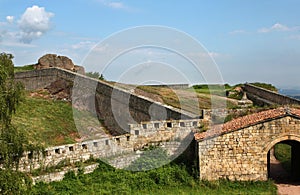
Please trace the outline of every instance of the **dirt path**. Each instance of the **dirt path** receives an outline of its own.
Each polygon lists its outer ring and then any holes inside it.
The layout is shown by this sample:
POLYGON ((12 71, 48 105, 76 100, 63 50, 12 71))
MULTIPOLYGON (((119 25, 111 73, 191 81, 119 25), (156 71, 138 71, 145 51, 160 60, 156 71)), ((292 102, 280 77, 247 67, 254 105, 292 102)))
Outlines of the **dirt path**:
POLYGON ((283 168, 281 164, 275 157, 271 157, 271 178, 274 179, 278 190, 278 195, 300 195, 300 184, 298 181, 297 183, 289 181, 290 180, 290 176, 283 168))

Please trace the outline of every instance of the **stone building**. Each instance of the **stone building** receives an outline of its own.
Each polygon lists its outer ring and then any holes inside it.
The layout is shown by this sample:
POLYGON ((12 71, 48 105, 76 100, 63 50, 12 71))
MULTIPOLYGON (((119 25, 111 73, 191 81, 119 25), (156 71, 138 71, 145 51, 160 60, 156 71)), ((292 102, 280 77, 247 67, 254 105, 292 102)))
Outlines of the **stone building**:
POLYGON ((222 125, 214 126, 206 132, 194 134, 197 141, 200 179, 205 180, 216 180, 220 179, 241 180, 267 180, 270 175, 270 150, 278 143, 286 143, 292 146, 292 177, 299 178, 300 174, 300 154, 300 109, 279 108, 260 112, 255 114, 249 115, 235 119, 222 125))

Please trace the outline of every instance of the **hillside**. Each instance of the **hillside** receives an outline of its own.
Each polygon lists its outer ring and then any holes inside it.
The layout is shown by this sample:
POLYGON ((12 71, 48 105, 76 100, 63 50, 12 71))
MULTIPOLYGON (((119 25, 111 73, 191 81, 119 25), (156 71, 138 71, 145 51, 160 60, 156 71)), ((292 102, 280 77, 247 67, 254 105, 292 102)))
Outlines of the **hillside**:
POLYGON ((197 114, 198 109, 195 109, 195 105, 199 105, 199 109, 207 109, 211 108, 211 100, 215 101, 214 106, 222 108, 224 105, 228 108, 233 108, 237 107, 238 102, 234 99, 226 98, 225 93, 226 88, 218 87, 212 89, 208 88, 202 90, 200 89, 195 89, 192 87, 184 89, 174 89, 166 87, 146 86, 138 86, 136 87, 131 85, 117 84, 118 87, 121 87, 129 90, 134 89, 134 93, 154 100, 158 102, 163 103, 167 105, 170 105, 176 108, 181 108, 192 113, 197 114), (226 103, 226 105, 222 104, 226 103))
POLYGON ((25 99, 18 108, 16 113, 13 118, 13 124, 18 128, 22 129, 26 131, 29 137, 32 142, 38 142, 43 144, 47 146, 52 145, 59 145, 67 143, 74 143, 79 138, 73 118, 72 108, 70 103, 62 101, 58 101, 50 99, 48 94, 42 93, 30 93, 28 92, 25 99))

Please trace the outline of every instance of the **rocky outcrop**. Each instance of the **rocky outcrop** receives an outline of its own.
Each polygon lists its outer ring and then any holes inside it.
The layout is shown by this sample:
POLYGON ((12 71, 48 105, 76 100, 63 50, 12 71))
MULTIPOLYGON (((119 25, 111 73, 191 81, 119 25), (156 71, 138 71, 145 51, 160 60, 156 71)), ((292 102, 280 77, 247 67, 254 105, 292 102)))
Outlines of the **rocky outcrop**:
POLYGON ((79 73, 80 74, 85 74, 84 68, 81 66, 74 65, 74 64, 71 59, 65 56, 59 56, 55 54, 46 54, 39 59, 37 64, 35 65, 35 69, 40 70, 38 69, 42 69, 54 67, 62 68, 68 70, 79 73))
POLYGON ((49 93, 50 95, 51 93, 52 98, 56 99, 61 100, 71 101, 71 97, 72 83, 62 79, 60 79, 56 81, 51 83, 50 85, 45 88, 49 93))

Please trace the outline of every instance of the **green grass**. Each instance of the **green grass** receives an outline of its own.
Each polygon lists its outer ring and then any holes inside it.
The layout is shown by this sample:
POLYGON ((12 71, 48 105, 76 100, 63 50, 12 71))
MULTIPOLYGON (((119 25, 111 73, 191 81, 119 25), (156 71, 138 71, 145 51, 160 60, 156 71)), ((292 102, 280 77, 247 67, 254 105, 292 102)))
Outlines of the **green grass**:
POLYGON ((227 83, 226 85, 222 86, 224 85, 194 85, 193 88, 197 93, 210 94, 214 95, 223 96, 223 98, 226 94, 226 90, 229 90, 233 87, 230 87, 227 83))
POLYGON ((185 166, 173 164, 158 168, 153 170, 142 172, 133 172, 122 170, 117 170, 100 162, 99 167, 92 173, 84 175, 80 173, 76 175, 72 172, 67 173, 63 181, 57 182, 53 182, 48 184, 44 183, 39 183, 31 190, 30 194, 79 194, 150 194, 209 194, 258 194, 276 194, 276 187, 272 181, 262 182, 233 182, 225 180, 217 181, 213 182, 201 181, 192 177, 188 172, 185 166))
POLYGON ((227 108, 234 108, 238 106, 231 101, 224 100, 226 94, 225 90, 230 88, 229 84, 224 87, 219 85, 209 85, 209 87, 206 85, 197 85, 192 88, 186 89, 172 89, 165 87, 142 86, 138 86, 137 88, 146 92, 147 93, 152 94, 162 99, 164 104, 170 105, 176 108, 181 108, 181 103, 186 106, 185 110, 194 113, 194 109, 194 105, 199 105, 199 109, 207 109, 211 108, 211 104, 212 96, 213 95, 214 106, 219 107, 223 107, 224 102, 226 101, 227 105, 227 108), (195 96, 196 92, 197 99, 191 97, 195 96), (180 96, 180 102, 178 97, 178 96, 180 96), (198 102, 194 102, 198 100, 198 102))
POLYGON ((38 98, 30 97, 26 96, 24 103, 23 101, 18 108, 16 113, 13 118, 13 124, 18 128, 25 131, 29 137, 32 142, 38 142, 46 146, 51 146, 65 144, 70 143, 74 143, 76 138, 78 137, 76 128, 75 124, 73 120, 73 114, 71 104, 63 101, 49 100, 38 98))
POLYGON ((292 171, 291 170, 291 146, 287 144, 281 143, 279 143, 275 145, 275 155, 276 159, 280 161, 281 162, 284 169, 288 172, 292 171))
POLYGON ((256 82, 254 83, 249 83, 255 86, 263 88, 271 91, 278 92, 278 89, 274 86, 271 84, 256 82))
POLYGON ((15 74, 17 72, 23 72, 27 71, 34 70, 34 65, 27 65, 23 66, 16 66, 15 65, 14 70, 15 74))

